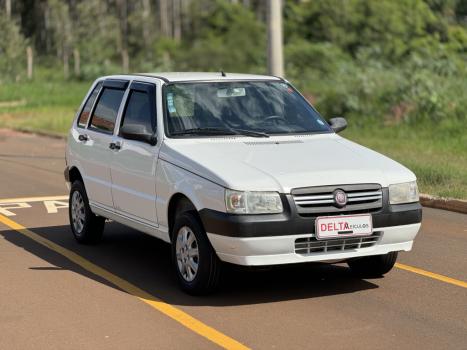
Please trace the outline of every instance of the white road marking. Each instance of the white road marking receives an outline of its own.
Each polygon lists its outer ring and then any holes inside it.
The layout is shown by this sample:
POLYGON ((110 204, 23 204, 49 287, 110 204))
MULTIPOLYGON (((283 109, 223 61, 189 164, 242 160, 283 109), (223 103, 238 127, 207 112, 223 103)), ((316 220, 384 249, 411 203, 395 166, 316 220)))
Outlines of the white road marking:
POLYGON ((57 201, 53 200, 55 201, 43 201, 44 204, 46 208, 48 214, 55 213, 59 212, 58 211, 58 209, 64 208, 68 208, 69 205, 68 202, 61 201, 57 201))
POLYGON ((48 214, 58 213, 58 209, 68 208, 68 198, 67 194, 62 196, 31 197, 21 198, 0 199, 0 214, 7 216, 14 216, 17 214, 10 210, 13 210, 27 208, 31 208, 31 203, 43 202, 43 203, 48 214))
POLYGON ((51 201, 55 201, 55 200, 59 201, 64 200, 68 200, 68 195, 64 195, 60 196, 54 196, 34 197, 15 198, 5 199, 0 199, 0 204, 11 203, 28 202, 28 203, 32 202, 51 201))
POLYGON ((17 203, 10 203, 4 204, 0 203, 0 214, 7 216, 15 216, 16 214, 9 210, 7 209, 14 209, 29 208, 32 206, 31 205, 25 202, 19 202, 17 203))

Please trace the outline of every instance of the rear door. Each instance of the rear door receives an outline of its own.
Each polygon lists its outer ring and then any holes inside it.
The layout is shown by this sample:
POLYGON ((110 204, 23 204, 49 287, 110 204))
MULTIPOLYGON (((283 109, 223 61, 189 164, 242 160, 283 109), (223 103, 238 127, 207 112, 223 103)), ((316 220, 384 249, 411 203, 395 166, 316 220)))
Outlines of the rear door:
POLYGON ((88 197, 91 203, 102 207, 109 210, 113 210, 113 204, 111 188, 111 183, 110 164, 112 159, 113 153, 110 147, 118 114, 128 81, 108 79, 104 82, 94 105, 88 125, 86 130, 81 131, 79 139, 81 144, 81 162, 84 172, 83 177, 88 197))
MULTIPOLYGON (((156 203, 156 181, 155 174, 160 142, 154 145, 139 141, 126 139, 118 134, 114 139, 117 146, 113 151, 113 159, 111 167, 112 187, 114 206, 117 213, 151 226, 157 226, 156 203)), ((120 127, 127 125, 142 125, 150 132, 155 134, 157 129, 156 114, 156 84, 132 81, 120 122, 120 127)))

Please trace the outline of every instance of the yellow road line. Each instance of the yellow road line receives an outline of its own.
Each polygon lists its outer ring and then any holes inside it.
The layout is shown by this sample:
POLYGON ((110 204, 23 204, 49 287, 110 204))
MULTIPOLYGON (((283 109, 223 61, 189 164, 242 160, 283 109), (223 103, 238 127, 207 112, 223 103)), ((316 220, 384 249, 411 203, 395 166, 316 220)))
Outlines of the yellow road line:
POLYGON ((142 301, 196 333, 204 337, 223 348, 228 349, 243 350, 248 349, 246 346, 196 319, 183 311, 171 305, 164 302, 125 280, 93 263, 72 251, 61 246, 37 234, 18 223, 0 214, 0 222, 12 229, 24 235, 42 245, 60 254, 76 264, 111 283, 122 290, 137 297, 142 301))
POLYGON ((51 201, 55 201, 68 200, 69 196, 67 195, 64 195, 60 196, 54 196, 34 197, 14 198, 4 199, 0 199, 0 204, 13 203, 32 202, 51 201))
POLYGON ((412 272, 418 274, 447 283, 451 284, 465 288, 467 288, 467 282, 455 279, 442 275, 421 269, 407 265, 399 263, 394 264, 397 268, 412 272))

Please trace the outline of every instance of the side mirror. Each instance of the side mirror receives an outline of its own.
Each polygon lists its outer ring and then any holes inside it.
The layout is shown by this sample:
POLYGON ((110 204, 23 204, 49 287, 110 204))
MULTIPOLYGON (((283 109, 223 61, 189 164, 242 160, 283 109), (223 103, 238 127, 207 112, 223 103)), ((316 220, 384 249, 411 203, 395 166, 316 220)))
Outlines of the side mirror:
POLYGON ((147 143, 153 146, 157 144, 157 137, 152 132, 147 130, 146 126, 141 124, 128 124, 123 126, 120 130, 120 135, 126 139, 139 141, 147 143))
POLYGON ((343 130, 347 127, 347 122, 345 118, 341 117, 337 117, 329 119, 328 123, 334 131, 334 132, 338 133, 343 130))

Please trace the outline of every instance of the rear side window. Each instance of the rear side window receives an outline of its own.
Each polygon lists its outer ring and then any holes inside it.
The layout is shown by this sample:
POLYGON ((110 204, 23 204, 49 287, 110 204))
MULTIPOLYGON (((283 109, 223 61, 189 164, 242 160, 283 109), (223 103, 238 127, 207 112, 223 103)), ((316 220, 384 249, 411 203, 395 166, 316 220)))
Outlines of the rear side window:
POLYGON ((147 92, 138 91, 132 90, 129 97, 128 102, 123 119, 122 126, 134 124, 139 125, 145 125, 147 132, 154 132, 156 124, 155 111, 155 106, 151 97, 147 92))
POLYGON ((104 87, 104 89, 99 99, 93 115, 91 121, 91 127, 100 131, 108 133, 112 133, 114 128, 120 104, 125 91, 124 90, 108 88, 104 87))
POLYGON ((81 127, 86 127, 91 111, 93 105, 100 90, 102 86, 102 82, 99 82, 94 89, 86 102, 84 107, 78 119, 78 126, 81 127))

